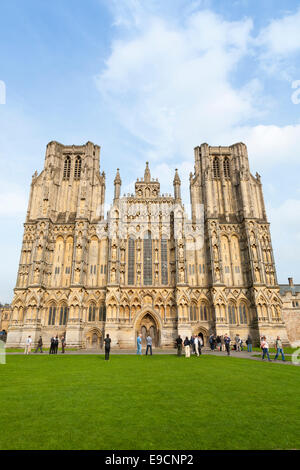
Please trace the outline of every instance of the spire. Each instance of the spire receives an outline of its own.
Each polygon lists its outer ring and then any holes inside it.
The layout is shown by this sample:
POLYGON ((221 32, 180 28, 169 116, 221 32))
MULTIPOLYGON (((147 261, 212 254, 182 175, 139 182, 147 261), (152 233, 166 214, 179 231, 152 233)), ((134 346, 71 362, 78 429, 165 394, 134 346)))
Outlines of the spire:
POLYGON ((114 182, 115 186, 116 184, 120 184, 121 186, 122 182, 120 177, 119 168, 117 168, 117 171, 116 176, 114 182))
POLYGON ((177 170, 176 168, 175 173, 173 184, 176 185, 174 184, 179 184, 180 186, 181 182, 178 172, 178 168, 177 170))
POLYGON ((144 181, 146 182, 150 182, 151 178, 151 175, 149 167, 149 162, 146 162, 146 167, 144 175, 144 181))
POLYGON ((174 181, 173 179, 174 193, 175 200, 176 199, 181 199, 181 181, 178 172, 177 168, 175 171, 174 181))
POLYGON ((117 169, 116 178, 115 176, 114 185, 115 186, 114 193, 114 199, 119 199, 120 197, 121 185, 122 183, 119 172, 119 169, 117 169))

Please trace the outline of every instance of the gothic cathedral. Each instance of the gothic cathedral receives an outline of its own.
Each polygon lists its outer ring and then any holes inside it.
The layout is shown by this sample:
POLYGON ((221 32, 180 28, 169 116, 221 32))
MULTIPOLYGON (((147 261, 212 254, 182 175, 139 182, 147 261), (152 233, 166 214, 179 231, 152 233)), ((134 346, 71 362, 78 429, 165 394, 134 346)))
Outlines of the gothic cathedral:
POLYGON ((246 146, 241 142, 228 147, 214 147, 204 144, 195 148, 195 168, 190 180, 191 216, 186 214, 181 198, 181 180, 176 169, 173 184, 175 194, 160 194, 160 182, 152 177, 147 163, 143 178, 138 178, 135 184, 135 193, 121 197, 121 178, 118 169, 114 183, 114 200, 106 215, 104 210, 105 192, 105 173, 100 171, 100 147, 89 142, 82 146, 65 146, 54 141, 47 145, 44 169, 40 174, 33 174, 19 267, 12 308, 12 314, 6 346, 23 346, 28 335, 36 342, 41 334, 45 345, 53 334, 66 335, 67 345, 82 348, 100 348, 105 334, 109 333, 114 348, 135 348, 137 334, 151 335, 155 346, 163 348, 173 347, 178 333, 183 337, 200 332, 205 342, 211 333, 222 335, 228 332, 232 337, 238 332, 243 339, 250 333, 255 341, 263 334, 270 338, 280 335, 284 343, 288 342, 274 260, 269 225, 266 214, 261 181, 258 174, 254 177, 250 172, 246 146))

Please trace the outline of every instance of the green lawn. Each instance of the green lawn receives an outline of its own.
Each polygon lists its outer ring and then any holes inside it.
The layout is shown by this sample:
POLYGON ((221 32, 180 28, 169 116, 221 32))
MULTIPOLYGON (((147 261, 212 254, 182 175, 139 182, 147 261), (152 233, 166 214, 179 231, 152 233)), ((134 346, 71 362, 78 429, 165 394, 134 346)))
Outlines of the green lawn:
POLYGON ((290 365, 266 363, 245 359, 208 356, 186 358, 167 355, 148 357, 113 355, 108 363, 98 355, 66 356, 25 356, 7 356, 7 365, 0 365, 1 382, 0 395, 1 404, 0 423, 0 449, 229 449, 300 449, 299 405, 300 368, 290 365))

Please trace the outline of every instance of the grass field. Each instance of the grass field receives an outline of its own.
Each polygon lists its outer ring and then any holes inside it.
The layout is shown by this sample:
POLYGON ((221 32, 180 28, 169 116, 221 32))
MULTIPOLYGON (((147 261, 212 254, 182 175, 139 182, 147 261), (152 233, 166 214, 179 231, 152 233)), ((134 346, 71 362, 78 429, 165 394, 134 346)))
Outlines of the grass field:
POLYGON ((208 356, 185 358, 168 355, 152 356, 112 356, 109 362, 97 355, 67 356, 7 356, 7 365, 0 365, 1 382, 0 449, 173 449, 300 449, 299 402, 300 368, 290 365, 267 363, 245 359, 208 356))

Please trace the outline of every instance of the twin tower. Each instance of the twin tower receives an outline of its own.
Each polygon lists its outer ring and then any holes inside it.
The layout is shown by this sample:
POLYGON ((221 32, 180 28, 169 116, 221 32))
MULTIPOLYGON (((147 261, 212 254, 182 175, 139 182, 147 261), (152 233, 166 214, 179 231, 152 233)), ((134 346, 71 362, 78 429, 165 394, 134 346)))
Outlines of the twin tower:
POLYGON ((210 334, 238 334, 245 339, 250 333, 254 340, 264 333, 268 338, 280 335, 284 342, 288 342, 276 274, 269 225, 266 214, 260 175, 253 176, 250 172, 246 146, 241 142, 228 147, 212 147, 206 144, 196 147, 194 173, 190 175, 191 215, 186 215, 181 198, 181 180, 176 169, 173 182, 174 194, 160 194, 160 182, 152 177, 147 162, 144 177, 136 179, 135 193, 121 197, 121 177, 118 169, 114 183, 114 199, 106 215, 104 209, 106 181, 105 173, 100 171, 100 147, 89 142, 82 146, 65 146, 57 142, 50 142, 47 146, 44 170, 33 175, 16 286, 12 306, 12 316, 8 333, 8 346, 22 346, 29 334, 36 341, 41 334, 45 345, 54 334, 65 335, 68 346, 97 349, 102 347, 104 335, 109 334, 114 348, 133 348, 138 334, 151 335, 155 346, 164 348, 173 347, 175 338, 200 334, 206 343, 210 334))

